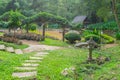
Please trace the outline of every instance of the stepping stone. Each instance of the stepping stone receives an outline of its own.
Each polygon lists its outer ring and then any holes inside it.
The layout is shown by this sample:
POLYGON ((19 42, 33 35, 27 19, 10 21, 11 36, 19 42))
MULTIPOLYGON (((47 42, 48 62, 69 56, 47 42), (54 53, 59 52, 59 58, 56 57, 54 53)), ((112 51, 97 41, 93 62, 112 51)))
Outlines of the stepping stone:
POLYGON ((37 55, 46 55, 50 53, 44 52, 38 52, 37 55))
POLYGON ((42 54, 35 54, 34 57, 44 57, 46 55, 42 54))
POLYGON ((5 45, 0 45, 0 50, 5 50, 5 45))
POLYGON ((36 57, 30 57, 30 59, 41 60, 44 58, 36 57))
POLYGON ((23 51, 20 49, 16 49, 15 52, 17 54, 23 54, 23 51))
POLYGON ((37 71, 32 71, 34 72, 17 72, 12 74, 13 77, 23 78, 24 77, 35 77, 37 75, 37 71))
POLYGON ((36 63, 23 63, 22 66, 27 67, 28 66, 32 67, 36 67, 40 65, 36 63))
POLYGON ((32 63, 42 62, 40 61, 42 60, 25 60, 25 62, 32 63))
POLYGON ((7 47, 6 50, 7 51, 11 53, 14 53, 14 48, 12 47, 7 47))
POLYGON ((36 67, 17 67, 14 69, 21 70, 36 70, 36 67))

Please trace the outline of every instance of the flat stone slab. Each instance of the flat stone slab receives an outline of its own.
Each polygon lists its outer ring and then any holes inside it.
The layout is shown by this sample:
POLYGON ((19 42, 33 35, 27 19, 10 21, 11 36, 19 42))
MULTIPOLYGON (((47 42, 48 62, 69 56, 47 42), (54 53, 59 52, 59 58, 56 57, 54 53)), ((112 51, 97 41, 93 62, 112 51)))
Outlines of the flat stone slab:
POLYGON ((0 45, 0 50, 5 50, 5 45, 0 45))
POLYGON ((41 60, 44 58, 36 57, 30 57, 30 59, 41 60))
POLYGON ((12 47, 7 47, 6 50, 7 52, 14 53, 14 48, 12 47))
POLYGON ((12 74, 13 77, 23 78, 24 77, 35 77, 37 75, 37 71, 32 71, 34 72, 17 72, 12 74))
POLYGON ((88 45, 88 43, 86 42, 83 42, 75 44, 75 47, 81 47, 79 48, 83 47, 87 47, 88 45))
POLYGON ((16 49, 15 52, 17 54, 23 54, 23 51, 20 49, 16 49))
POLYGON ((34 55, 46 55, 50 53, 45 52, 39 52, 36 54, 34 55))
POLYGON ((42 61, 40 60, 25 60, 25 62, 32 63, 37 63, 42 61))
POLYGON ((22 66, 27 67, 28 66, 32 67, 36 67, 40 65, 36 63, 23 63, 22 66))
POLYGON ((34 67, 15 67, 15 69, 20 70, 36 70, 38 68, 34 67))

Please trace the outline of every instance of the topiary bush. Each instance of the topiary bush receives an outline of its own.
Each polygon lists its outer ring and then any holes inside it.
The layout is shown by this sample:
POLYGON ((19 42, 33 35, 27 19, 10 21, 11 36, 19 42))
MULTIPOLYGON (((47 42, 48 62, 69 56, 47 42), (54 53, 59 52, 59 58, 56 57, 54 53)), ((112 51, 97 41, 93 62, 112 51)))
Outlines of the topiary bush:
POLYGON ((74 31, 69 31, 69 32, 65 34, 65 39, 69 41, 71 43, 75 43, 76 40, 81 40, 79 32, 72 30, 74 31))
POLYGON ((92 34, 85 36, 85 41, 91 40, 90 39, 92 36, 93 38, 93 39, 96 43, 100 43, 100 37, 97 35, 92 34))
POLYGON ((33 23, 34 24, 30 24, 30 26, 29 26, 31 31, 33 31, 37 29, 38 25, 33 23))
POLYGON ((119 40, 120 40, 120 32, 117 32, 115 35, 116 39, 119 40))

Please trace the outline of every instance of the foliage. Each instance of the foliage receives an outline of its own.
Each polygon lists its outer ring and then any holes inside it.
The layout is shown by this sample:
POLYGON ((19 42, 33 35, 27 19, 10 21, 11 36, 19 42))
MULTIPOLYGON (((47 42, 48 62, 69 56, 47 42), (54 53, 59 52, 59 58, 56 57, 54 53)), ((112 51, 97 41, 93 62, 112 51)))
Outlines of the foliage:
POLYGON ((101 37, 106 40, 103 40, 103 43, 114 43, 115 39, 112 37, 105 34, 101 34, 101 37))
POLYGON ((56 16, 52 14, 45 12, 41 12, 31 17, 26 18, 24 22, 26 23, 35 22, 40 22, 41 21, 43 23, 48 22, 53 23, 57 23, 63 25, 69 24, 68 23, 68 22, 65 18, 58 16, 56 16))
POLYGON ((94 34, 90 34, 86 36, 85 37, 85 41, 86 41, 90 40, 91 37, 93 37, 93 39, 96 43, 100 43, 101 39, 100 41, 100 36, 94 34))
POLYGON ((0 21, 0 27, 3 28, 8 28, 9 22, 0 21))
POLYGON ((18 39, 23 39, 36 41, 40 41, 41 39, 41 35, 33 33, 16 33, 16 35, 15 35, 12 33, 6 33, 5 32, 4 37, 14 37, 18 39))
POLYGON ((65 47, 70 46, 68 44, 64 42, 59 40, 55 40, 48 38, 46 38, 45 41, 43 41, 39 42, 46 45, 55 46, 65 47))
POLYGON ((109 79, 113 79, 115 78, 119 80, 120 79, 119 75, 120 76, 119 66, 118 66, 120 62, 119 63, 119 58, 120 52, 119 45, 117 46, 115 46, 111 48, 106 49, 101 51, 102 50, 97 50, 93 51, 93 56, 96 57, 101 56, 99 55, 106 56, 107 56, 111 58, 111 60, 101 65, 93 64, 86 64, 86 60, 88 52, 86 49, 67 48, 66 48, 63 50, 58 50, 50 51, 50 54, 44 58, 43 62, 39 64, 41 64, 41 66, 40 67, 39 65, 37 79, 44 80, 44 79, 48 79, 49 76, 49 79, 54 80, 61 80, 59 79, 64 80, 96 80, 100 79, 104 80, 109 79), (65 69, 66 68, 72 67, 70 66, 75 66, 76 70, 76 74, 72 76, 65 76, 65 77, 61 75, 61 71, 65 69), (39 75, 43 75, 44 76, 39 76, 39 75), (112 74, 110 73, 115 72, 112 74))
POLYGON ((38 27, 38 25, 33 23, 34 24, 30 24, 29 29, 32 31, 36 30, 38 27))
POLYGON ((75 31, 69 31, 69 32, 65 34, 65 39, 69 41, 71 43, 75 43, 76 40, 81 40, 79 32, 75 31))
POLYGON ((29 59, 30 56, 34 54, 33 53, 23 54, 22 55, 12 54, 8 52, 0 51, 0 79, 3 80, 19 80, 17 79, 13 79, 12 74, 14 71, 15 66, 21 66, 21 64, 25 61, 23 60, 29 59), (6 74, 8 75, 5 75, 6 74))
POLYGON ((83 28, 83 25, 81 24, 72 24, 72 30, 79 30, 83 28))
POLYGON ((28 47, 28 45, 22 44, 23 45, 19 45, 12 43, 11 43, 0 41, 0 44, 3 44, 8 47, 12 47, 16 49, 24 49, 28 47))
POLYGON ((118 30, 118 29, 117 25, 115 21, 111 21, 111 22, 100 23, 94 24, 89 25, 88 28, 89 29, 96 30, 94 29, 101 30, 118 30))
POLYGON ((117 32, 115 37, 116 37, 117 40, 120 40, 120 32, 117 32))
POLYGON ((14 43, 18 45, 22 45, 22 42, 19 40, 13 37, 2 37, 1 40, 2 41, 10 43, 14 43))

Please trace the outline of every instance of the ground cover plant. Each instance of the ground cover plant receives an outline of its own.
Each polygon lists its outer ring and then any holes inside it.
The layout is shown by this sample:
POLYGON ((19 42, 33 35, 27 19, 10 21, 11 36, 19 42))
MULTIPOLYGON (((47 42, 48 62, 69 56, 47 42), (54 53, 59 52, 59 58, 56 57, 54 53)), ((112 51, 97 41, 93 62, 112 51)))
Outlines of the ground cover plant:
POLYGON ((96 58, 100 56, 106 57, 110 57, 110 61, 108 61, 100 65, 99 65, 95 63, 86 64, 85 62, 87 59, 88 51, 84 49, 67 48, 63 50, 60 50, 50 51, 50 53, 43 61, 39 67, 38 72, 38 79, 43 80, 49 79, 52 80, 58 79, 61 80, 61 79, 68 80, 75 80, 73 79, 80 80, 85 80, 83 79, 92 80, 98 80, 98 79, 102 80, 111 79, 111 80, 113 79, 117 79, 119 80, 120 78, 119 72, 120 74, 119 69, 119 57, 120 53, 119 55, 119 50, 116 51, 116 49, 119 49, 119 46, 116 46, 108 49, 102 50, 104 51, 95 50, 93 54, 94 58, 96 58), (73 66, 77 68, 75 69, 77 69, 75 73, 72 73, 66 76, 63 76, 60 72, 66 68, 72 67, 73 66))
POLYGON ((22 55, 12 54, 8 52, 0 51, 0 79, 3 80, 14 80, 12 76, 13 70, 14 72, 14 67, 16 66, 20 66, 23 61, 24 63, 24 60, 28 59, 30 55, 34 54, 33 53, 25 54, 22 55))

